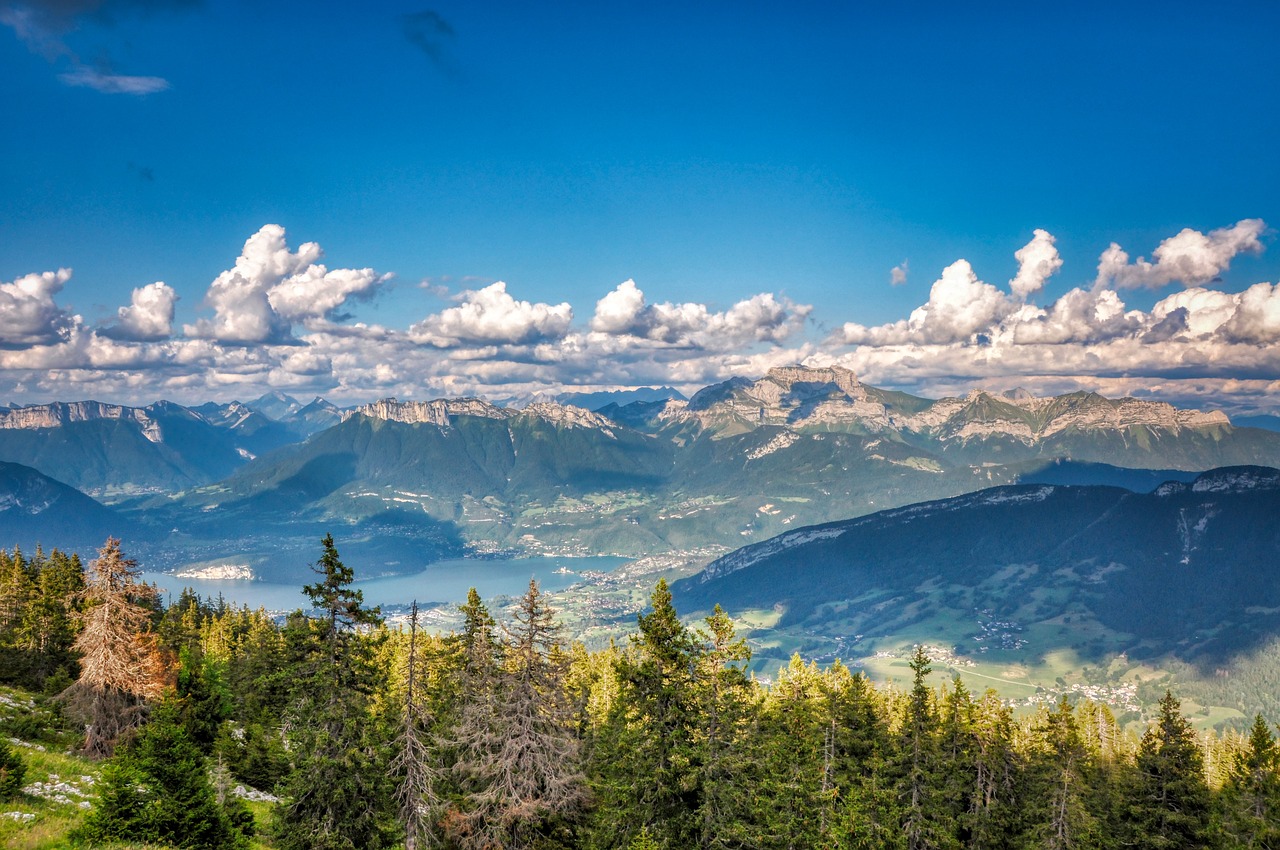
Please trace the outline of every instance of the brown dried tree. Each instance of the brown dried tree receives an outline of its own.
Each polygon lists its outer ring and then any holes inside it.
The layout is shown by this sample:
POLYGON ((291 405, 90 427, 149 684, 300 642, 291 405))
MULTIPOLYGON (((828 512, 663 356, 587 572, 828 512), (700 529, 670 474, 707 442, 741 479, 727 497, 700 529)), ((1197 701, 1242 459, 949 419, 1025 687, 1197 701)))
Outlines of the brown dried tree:
POLYGON ((167 670, 151 628, 152 609, 148 605, 156 596, 155 588, 139 581, 137 562, 122 555, 118 538, 109 538, 100 550, 98 558, 90 564, 85 588, 81 593, 85 610, 77 615, 82 627, 73 648, 81 654, 79 679, 62 693, 71 714, 85 722, 86 734, 82 752, 95 759, 110 756, 120 735, 144 720, 146 702, 160 697, 167 683, 167 670))

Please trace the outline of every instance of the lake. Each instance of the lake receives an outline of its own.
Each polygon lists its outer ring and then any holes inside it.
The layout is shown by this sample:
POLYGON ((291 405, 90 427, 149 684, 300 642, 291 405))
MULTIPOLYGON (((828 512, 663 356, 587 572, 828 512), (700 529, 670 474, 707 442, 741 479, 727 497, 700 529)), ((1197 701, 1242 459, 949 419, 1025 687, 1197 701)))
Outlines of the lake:
MULTIPOLYGON (((407 606, 413 601, 442 603, 463 602, 470 587, 475 587, 484 599, 500 595, 520 596, 526 591, 531 578, 537 579, 542 590, 550 592, 563 589, 581 580, 579 573, 585 571, 609 572, 630 561, 626 557, 538 557, 496 560, 456 559, 437 561, 415 574, 381 577, 354 581, 353 587, 362 591, 366 605, 407 606)), ((187 586, 208 600, 221 594, 230 604, 265 608, 270 611, 290 611, 303 606, 306 601, 300 586, 252 580, 223 580, 184 578, 162 573, 142 572, 142 579, 161 588, 161 598, 177 597, 187 586)))

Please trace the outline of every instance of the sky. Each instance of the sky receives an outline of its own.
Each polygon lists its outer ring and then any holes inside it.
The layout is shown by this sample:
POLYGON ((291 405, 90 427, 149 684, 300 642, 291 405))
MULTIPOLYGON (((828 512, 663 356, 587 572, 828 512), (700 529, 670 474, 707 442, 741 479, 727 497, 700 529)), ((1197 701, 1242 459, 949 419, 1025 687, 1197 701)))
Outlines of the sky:
POLYGON ((500 402, 575 391, 670 385, 689 393, 706 384, 794 363, 850 366, 866 382, 931 397, 1022 387, 1042 395, 1089 389, 1235 413, 1280 412, 1280 158, 1273 153, 1280 135, 1280 3, 1252 2, 894 4, 709 2, 266 3, 237 0, 0 0, 0 404, 87 399, 123 403, 250 400, 271 389, 343 403, 477 394, 500 402))

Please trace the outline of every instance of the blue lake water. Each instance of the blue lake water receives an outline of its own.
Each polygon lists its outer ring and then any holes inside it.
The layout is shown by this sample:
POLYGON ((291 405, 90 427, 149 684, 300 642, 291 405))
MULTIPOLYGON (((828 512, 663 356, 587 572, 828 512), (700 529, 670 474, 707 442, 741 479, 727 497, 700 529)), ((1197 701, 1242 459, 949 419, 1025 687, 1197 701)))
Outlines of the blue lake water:
MULTIPOLYGON (((628 562, 625 558, 611 557, 564 558, 554 556, 501 560, 450 559, 432 563, 419 573, 358 580, 352 585, 362 591, 366 605, 407 606, 413 601, 447 603, 464 601, 470 587, 475 587, 484 599, 502 595, 518 596, 524 593, 531 578, 536 579, 543 591, 556 591, 581 581, 580 571, 608 572, 628 562)), ((182 578, 164 573, 143 572, 143 580, 153 583, 161 590, 161 597, 176 597, 188 586, 204 598, 215 598, 219 595, 235 606, 263 607, 270 611, 291 611, 307 603, 300 586, 257 581, 182 578)))

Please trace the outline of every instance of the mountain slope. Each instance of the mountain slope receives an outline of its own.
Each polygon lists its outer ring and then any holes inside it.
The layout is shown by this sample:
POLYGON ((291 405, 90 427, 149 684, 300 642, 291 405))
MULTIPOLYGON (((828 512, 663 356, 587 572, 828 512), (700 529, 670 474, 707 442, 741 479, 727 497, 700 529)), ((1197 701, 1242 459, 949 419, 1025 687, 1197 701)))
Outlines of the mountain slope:
POLYGON ((9 549, 17 545, 31 552, 40 542, 49 547, 57 546, 66 550, 93 551, 103 543, 108 536, 142 536, 135 524, 80 492, 48 477, 31 468, 14 463, 0 462, 0 548, 9 549))
POLYGON ((1012 485, 795 531, 736 551, 714 562, 700 576, 677 583, 673 591, 685 610, 701 610, 717 603, 732 611, 779 608, 783 624, 811 630, 850 630, 867 638, 915 632, 948 634, 953 623, 985 610, 991 619, 1017 619, 1032 635, 1076 622, 1076 631, 1099 640, 1091 652, 1170 653, 1184 659, 1221 659, 1280 632, 1280 532, 1273 520, 1280 510, 1280 470, 1242 466, 1203 473, 1190 483, 1170 482, 1145 495, 1107 486, 1012 485))

